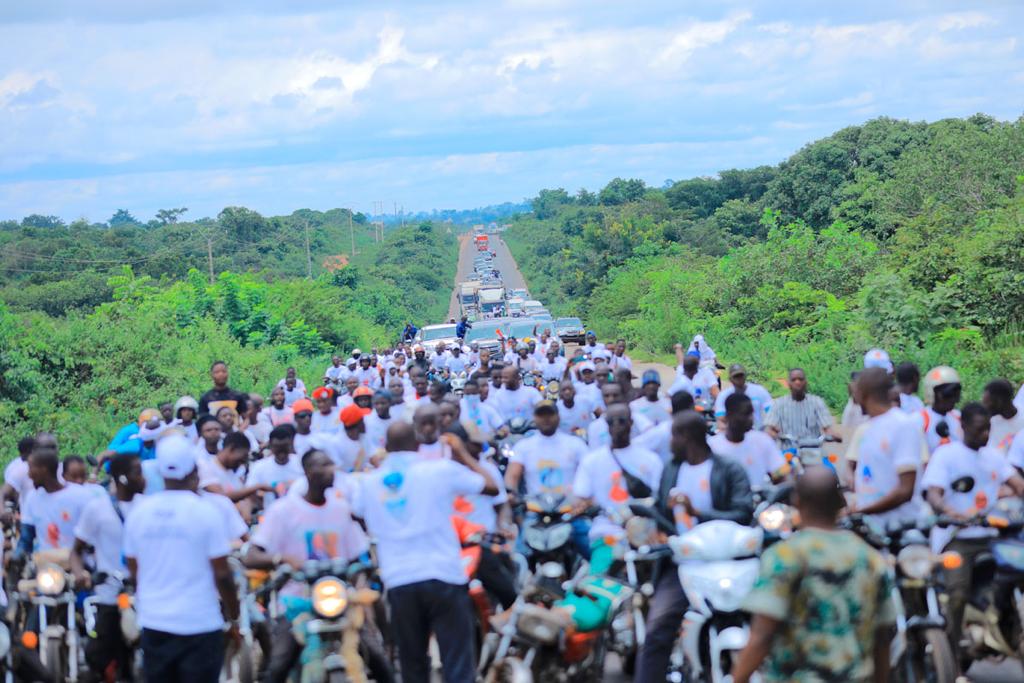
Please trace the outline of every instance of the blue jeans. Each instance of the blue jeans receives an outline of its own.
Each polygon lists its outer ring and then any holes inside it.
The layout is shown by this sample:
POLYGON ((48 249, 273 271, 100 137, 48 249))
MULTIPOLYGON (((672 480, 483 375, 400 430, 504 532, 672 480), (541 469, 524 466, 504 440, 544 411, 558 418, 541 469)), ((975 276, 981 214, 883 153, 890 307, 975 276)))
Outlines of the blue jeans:
MULTIPOLYGON (((572 528, 571 541, 577 553, 584 559, 590 560, 590 549, 589 534, 591 523, 588 518, 576 518, 571 523, 572 528)), ((527 558, 532 554, 532 550, 525 544, 524 534, 520 533, 516 541, 516 552, 527 558)), ((524 528, 535 521, 539 517, 538 513, 529 512, 524 518, 523 523, 524 528)))

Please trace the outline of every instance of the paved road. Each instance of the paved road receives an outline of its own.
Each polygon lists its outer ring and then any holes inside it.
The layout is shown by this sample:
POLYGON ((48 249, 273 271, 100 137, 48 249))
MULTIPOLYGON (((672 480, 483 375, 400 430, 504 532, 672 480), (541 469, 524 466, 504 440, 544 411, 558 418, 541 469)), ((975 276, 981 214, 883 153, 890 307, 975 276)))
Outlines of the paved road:
MULTIPOLYGON (((1019 683, 1024 680, 1024 668, 1018 660, 1009 660, 998 664, 982 663, 974 666, 969 672, 969 679, 978 683, 1019 683)), ((496 252, 496 266, 500 271, 507 287, 512 288, 527 287, 525 281, 507 247, 496 235, 490 236, 492 250, 496 252)), ((472 256, 476 248, 470 236, 463 237, 456 283, 463 281, 472 270, 472 256)), ((658 370, 662 378, 662 386, 666 388, 674 381, 675 370, 670 366, 658 363, 639 363, 634 363, 634 376, 638 379, 645 370, 653 368, 658 370)), ((610 655, 603 680, 609 683, 626 683, 631 679, 622 673, 617 657, 610 655)), ((449 317, 455 317, 458 313, 456 295, 453 293, 453 311, 449 317)))

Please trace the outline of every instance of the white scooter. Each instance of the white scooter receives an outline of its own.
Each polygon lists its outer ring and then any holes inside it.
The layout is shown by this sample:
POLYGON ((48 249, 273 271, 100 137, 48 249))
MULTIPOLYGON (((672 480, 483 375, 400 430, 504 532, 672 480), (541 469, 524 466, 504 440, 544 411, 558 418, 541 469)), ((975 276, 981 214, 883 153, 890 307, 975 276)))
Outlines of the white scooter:
POLYGON ((715 520, 700 524, 688 532, 668 539, 678 566, 680 583, 689 603, 683 622, 681 635, 672 654, 667 680, 677 683, 693 681, 709 681, 719 683, 725 682, 737 655, 748 643, 750 632, 750 616, 740 610, 741 602, 752 589, 759 572, 759 558, 763 541, 763 530, 758 527, 749 527, 725 520, 715 520))

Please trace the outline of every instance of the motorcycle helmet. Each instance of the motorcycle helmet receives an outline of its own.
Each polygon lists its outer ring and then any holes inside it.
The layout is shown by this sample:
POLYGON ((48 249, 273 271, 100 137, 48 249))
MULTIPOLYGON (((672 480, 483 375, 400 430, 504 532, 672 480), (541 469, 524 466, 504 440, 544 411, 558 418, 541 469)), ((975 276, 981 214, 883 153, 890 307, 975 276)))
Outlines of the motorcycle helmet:
POLYGON ((948 366, 939 366, 930 370, 925 376, 923 384, 923 390, 924 400, 926 404, 930 405, 934 402, 935 392, 936 388, 942 385, 951 384, 960 384, 961 382, 959 375, 954 369, 948 366))
POLYGON ((180 417, 179 412, 182 408, 190 408, 198 415, 199 408, 198 403, 195 398, 186 395, 179 398, 174 405, 174 417, 180 417))

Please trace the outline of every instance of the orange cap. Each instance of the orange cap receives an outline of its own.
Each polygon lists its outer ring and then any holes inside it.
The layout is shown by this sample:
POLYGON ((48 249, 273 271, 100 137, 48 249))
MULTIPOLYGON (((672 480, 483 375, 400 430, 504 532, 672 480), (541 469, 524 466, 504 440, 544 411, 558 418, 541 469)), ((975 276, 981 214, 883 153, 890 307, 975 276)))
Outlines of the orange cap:
POLYGON ((345 427, 352 427, 359 423, 363 418, 371 412, 371 410, 362 408, 353 403, 346 407, 340 412, 339 419, 345 427))
POLYGON ((366 386, 359 386, 353 393, 353 398, 357 397, 366 396, 373 396, 373 390, 366 386))
POLYGON ((311 401, 308 399, 303 398, 296 401, 291 406, 294 415, 303 412, 314 412, 314 407, 311 401))

